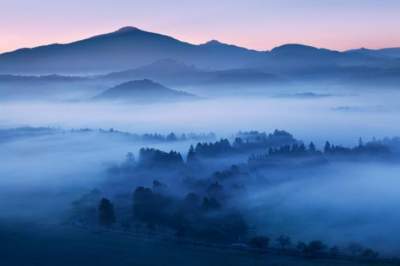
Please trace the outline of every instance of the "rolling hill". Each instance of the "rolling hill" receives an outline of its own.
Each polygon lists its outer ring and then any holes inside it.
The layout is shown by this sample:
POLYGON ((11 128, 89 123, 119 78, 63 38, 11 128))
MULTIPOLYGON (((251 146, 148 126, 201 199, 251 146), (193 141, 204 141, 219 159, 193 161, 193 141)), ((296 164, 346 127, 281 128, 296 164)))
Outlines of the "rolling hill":
POLYGON ((146 79, 130 81, 118 85, 109 89, 94 97, 93 100, 98 101, 138 102, 157 102, 191 100, 197 99, 197 97, 191 94, 171 89, 153 81, 146 79))

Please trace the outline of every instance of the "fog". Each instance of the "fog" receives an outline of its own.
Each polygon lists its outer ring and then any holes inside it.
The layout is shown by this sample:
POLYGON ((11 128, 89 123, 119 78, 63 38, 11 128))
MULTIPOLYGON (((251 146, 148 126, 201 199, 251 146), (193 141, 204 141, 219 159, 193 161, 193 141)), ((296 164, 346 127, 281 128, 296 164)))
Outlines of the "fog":
POLYGON ((167 143, 144 141, 134 141, 109 134, 94 132, 67 132, 57 132, 53 134, 36 136, 26 136, 1 143, 0 159, 2 163, 0 169, 0 195, 2 203, 0 208, 1 212, 0 217, 15 217, 20 219, 47 220, 57 220, 69 207, 72 201, 82 194, 99 186, 105 181, 107 169, 112 165, 117 164, 124 160, 127 153, 131 152, 137 155, 138 150, 143 147, 152 147, 167 150, 172 149, 185 152, 193 141, 186 141, 167 143))
POLYGON ((200 101, 157 104, 142 104, 72 103, 26 102, 3 102, 0 111, 0 122, 3 127, 30 126, 46 126, 70 128, 114 128, 127 131, 140 133, 147 132, 206 132, 213 131, 221 135, 227 135, 240 130, 247 130, 252 129, 270 132, 277 128, 284 129, 307 141, 312 140, 320 143, 328 139, 337 143, 346 144, 352 143, 360 137, 366 138, 391 136, 398 132, 400 126, 396 123, 400 110, 395 94, 389 92, 369 93, 350 95, 335 95, 327 97, 296 97, 295 92, 287 97, 275 94, 269 96, 204 99, 200 101))
MULTIPOLYGON (((3 129, 25 126, 67 129, 91 128, 115 129, 135 133, 200 133, 215 132, 217 136, 231 138, 238 131, 254 130, 272 132, 276 129, 284 129, 306 143, 313 141, 321 149, 325 141, 347 146, 356 145, 360 136, 365 140, 399 135, 400 126, 397 122, 400 112, 400 106, 397 99, 400 93, 386 90, 381 92, 349 90, 322 93, 301 88, 296 91, 272 92, 268 94, 238 97, 206 97, 196 101, 149 104, 122 104, 81 102, 3 101, 0 110, 0 124, 3 129)), ((294 240, 305 241, 321 239, 330 244, 344 245, 352 240, 391 254, 399 254, 400 238, 395 234, 400 217, 396 212, 396 204, 400 199, 397 193, 399 166, 378 162, 370 164, 345 162, 340 164, 333 164, 314 171, 283 172, 281 180, 269 180, 269 172, 261 174, 268 182, 263 185, 249 182, 248 193, 237 198, 237 207, 244 212, 249 223, 257 232, 273 236, 284 234, 290 235, 294 240)), ((0 183, 1 217, 13 217, 44 222, 59 221, 70 207, 70 203, 91 189, 104 187, 109 181, 108 169, 123 162, 127 153, 132 151, 137 158, 140 147, 151 147, 165 151, 176 150, 185 156, 190 146, 199 141, 191 140, 171 142, 133 141, 94 132, 76 134, 68 132, 32 137, 26 137, 0 142, 0 183)), ((246 163, 247 156, 224 157, 222 165, 246 163)), ((179 184, 167 184, 173 190, 179 184)))
POLYGON ((400 167, 396 165, 377 163, 368 164, 362 163, 343 163, 329 166, 316 172, 312 171, 297 172, 289 175, 291 179, 279 183, 275 183, 260 189, 256 189, 246 200, 241 199, 248 210, 247 214, 257 230, 263 231, 268 235, 288 234, 295 238, 304 240, 323 239, 328 242, 344 246, 351 242, 357 242, 394 255, 399 253, 400 238, 396 232, 400 219, 400 214, 395 210, 400 197, 397 189, 400 184, 399 175, 400 167))

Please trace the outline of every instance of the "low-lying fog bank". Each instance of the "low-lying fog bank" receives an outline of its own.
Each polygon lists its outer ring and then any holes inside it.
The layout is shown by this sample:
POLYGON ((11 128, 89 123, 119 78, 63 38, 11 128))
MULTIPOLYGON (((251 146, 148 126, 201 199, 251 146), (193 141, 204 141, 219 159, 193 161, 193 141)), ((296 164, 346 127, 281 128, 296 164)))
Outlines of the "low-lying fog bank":
MULTIPOLYGON (((112 196, 113 184, 121 181, 115 176, 110 175, 110 168, 122 166, 128 152, 132 152, 135 158, 139 158, 139 150, 144 147, 153 148, 168 152, 173 149, 181 154, 185 165, 189 147, 200 142, 213 142, 221 138, 227 138, 233 144, 235 133, 242 130, 254 130, 272 132, 277 128, 286 130, 307 146, 312 140, 321 151, 326 140, 337 145, 356 146, 360 137, 365 141, 398 135, 400 126, 397 122, 400 112, 400 107, 396 99, 397 94, 369 92, 346 94, 327 92, 304 92, 272 94, 267 97, 240 97, 204 99, 198 101, 156 104, 119 104, 72 102, 3 102, 0 111, 0 125, 2 129, 24 126, 51 126, 56 132, 30 136, 0 135, 0 220, 4 217, 44 222, 60 222, 71 208, 71 203, 94 189, 100 188, 112 196), (168 141, 134 138, 114 132, 111 128, 140 134, 147 133, 160 133, 166 135, 173 131, 178 136, 188 132, 202 133, 215 132, 218 139, 209 139, 205 136, 168 141), (78 131, 62 130, 72 128, 106 128, 103 132, 98 130, 78 131)), ((309 241, 318 239, 330 244, 344 245, 349 242, 356 241, 387 254, 400 254, 400 240, 396 233, 400 218, 396 211, 396 204, 400 199, 397 192, 399 168, 397 162, 375 161, 346 161, 330 164, 321 168, 281 169, 278 182, 269 171, 253 171, 237 182, 246 187, 247 193, 238 193, 233 205, 242 212, 251 230, 273 237, 283 234, 291 236, 294 241, 309 241)), ((207 159, 201 169, 182 173, 174 170, 145 171, 146 181, 132 181, 136 176, 135 167, 129 174, 130 181, 119 185, 126 188, 130 200, 135 187, 131 184, 149 186, 157 177, 166 184, 172 194, 184 197, 188 191, 180 190, 193 175, 207 183, 215 177, 215 171, 222 171, 222 177, 233 163, 247 169, 250 152, 207 159)), ((264 146, 256 151, 268 152, 264 146)))
POLYGON ((274 235, 287 234, 297 239, 308 240, 318 239, 344 246, 351 242, 362 243, 377 250, 384 251, 392 255, 400 255, 400 239, 397 233, 397 228, 400 221, 400 215, 396 210, 400 197, 398 193, 400 166, 382 163, 343 163, 332 165, 318 172, 299 172, 291 174, 291 179, 281 183, 259 188, 254 188, 254 192, 246 199, 242 199, 242 204, 248 208, 247 214, 250 218, 256 230, 260 230, 267 235, 274 235))
POLYGON ((389 136, 399 131, 400 127, 397 121, 400 111, 400 107, 394 95, 390 95, 383 93, 378 95, 372 94, 343 96, 339 95, 327 97, 275 97, 226 98, 203 100, 192 102, 138 105, 134 104, 78 103, 2 102, 0 112, 0 122, 3 127, 29 126, 51 126, 73 128, 116 128, 137 133, 146 132, 206 132, 213 131, 221 135, 226 135, 241 130, 254 129, 264 131, 271 131, 277 128, 284 128, 305 141, 313 140, 320 144, 328 139, 343 144, 354 144, 354 140, 360 137, 367 139, 389 136))
POLYGON ((82 131, 73 131, 57 129, 30 130, 29 128, 11 130, 5 134, 0 134, 0 158, 1 162, 0 171, 0 200, 4 203, 0 204, 0 217, 9 217, 14 215, 23 218, 36 218, 52 220, 54 217, 49 212, 61 215, 76 197, 98 185, 104 180, 106 171, 110 166, 123 160, 128 152, 132 152, 136 155, 141 147, 152 147, 167 150, 173 149, 182 152, 186 151, 190 145, 197 141, 208 139, 208 135, 200 135, 193 139, 188 138, 183 140, 169 141, 161 141, 155 136, 150 136, 143 140, 139 140, 134 136, 125 136, 124 133, 106 131, 102 132, 81 130, 82 131))

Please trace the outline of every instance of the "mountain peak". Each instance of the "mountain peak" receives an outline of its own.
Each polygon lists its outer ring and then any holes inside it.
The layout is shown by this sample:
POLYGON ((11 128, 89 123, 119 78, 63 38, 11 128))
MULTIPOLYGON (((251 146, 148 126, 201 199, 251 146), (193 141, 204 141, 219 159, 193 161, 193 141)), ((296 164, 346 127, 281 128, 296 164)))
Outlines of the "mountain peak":
POLYGON ((299 55, 305 56, 318 55, 331 56, 332 54, 336 54, 339 52, 332 50, 325 49, 323 48, 319 48, 307 45, 299 44, 285 44, 274 48, 270 51, 273 55, 294 56, 301 56, 299 55))
POLYGON ((301 44, 293 43, 289 43, 291 44, 286 44, 276 47, 271 50, 271 52, 286 51, 284 52, 301 51, 314 51, 319 49, 315 47, 301 44))
POLYGON ((119 33, 124 33, 128 32, 139 31, 140 29, 136 27, 130 26, 127 26, 123 27, 119 29, 116 31, 114 32, 119 33))
POLYGON ((213 39, 214 40, 211 40, 203 44, 204 45, 212 46, 213 45, 225 45, 225 44, 217 40, 213 39))

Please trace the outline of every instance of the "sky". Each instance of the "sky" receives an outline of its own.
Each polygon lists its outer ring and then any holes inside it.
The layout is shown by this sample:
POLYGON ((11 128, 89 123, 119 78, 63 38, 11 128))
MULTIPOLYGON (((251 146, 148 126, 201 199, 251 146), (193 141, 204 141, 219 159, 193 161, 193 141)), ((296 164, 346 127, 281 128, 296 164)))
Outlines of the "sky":
POLYGON ((400 47, 400 0, 217 0, 147 0, 143 1, 131 0, 0 0, 0 52, 9 51, 24 47, 30 47, 57 42, 64 43, 116 30, 124 26, 134 26, 144 30, 165 34, 192 43, 202 43, 212 39, 249 48, 260 50, 267 50, 286 43, 299 43, 339 50, 364 47, 369 48, 400 47))

